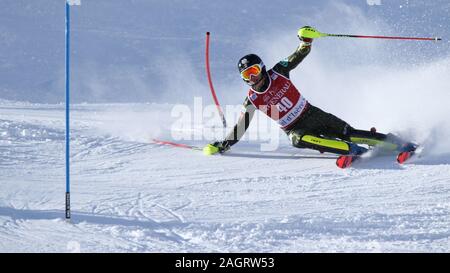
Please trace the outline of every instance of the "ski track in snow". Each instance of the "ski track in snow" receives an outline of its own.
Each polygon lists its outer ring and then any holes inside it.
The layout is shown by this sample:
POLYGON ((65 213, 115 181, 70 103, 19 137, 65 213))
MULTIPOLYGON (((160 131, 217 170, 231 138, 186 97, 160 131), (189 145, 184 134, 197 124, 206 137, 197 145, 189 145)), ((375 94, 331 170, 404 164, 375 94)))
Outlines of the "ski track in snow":
MULTIPOLYGON (((72 174, 72 221, 64 221, 65 168, 64 163, 64 113, 61 105, 22 104, 3 102, 0 106, 0 251, 7 252, 293 252, 450 252, 450 155, 425 155, 403 166, 396 165, 393 157, 380 157, 361 162, 351 169, 341 170, 335 167, 335 157, 288 147, 285 142, 279 151, 259 153, 255 144, 239 143, 228 155, 207 157, 198 152, 139 141, 132 141, 103 131, 99 125, 110 122, 106 118, 115 106, 85 105, 74 108, 71 150, 72 174)), ((163 106, 153 106, 147 111, 168 112, 163 106)))

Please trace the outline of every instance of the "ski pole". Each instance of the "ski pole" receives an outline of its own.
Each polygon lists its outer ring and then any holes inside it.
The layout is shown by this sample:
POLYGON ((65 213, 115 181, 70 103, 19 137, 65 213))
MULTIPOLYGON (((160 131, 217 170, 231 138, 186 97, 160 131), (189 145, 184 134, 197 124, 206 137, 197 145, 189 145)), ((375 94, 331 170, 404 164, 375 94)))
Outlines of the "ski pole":
POLYGON ((195 150, 202 150, 202 149, 198 147, 185 144, 172 142, 163 140, 153 139, 152 140, 153 142, 157 144, 163 145, 167 145, 175 147, 190 149, 195 150))
POLYGON ((208 32, 206 32, 206 68, 209 86, 215 103, 219 112, 224 128, 226 128, 226 122, 224 114, 220 105, 217 98, 212 82, 210 70, 209 57, 209 47, 210 33, 208 32))
POLYGON ((339 34, 334 34, 322 33, 318 31, 313 28, 308 27, 304 27, 299 30, 298 33, 299 36, 307 38, 333 37, 357 38, 367 38, 382 39, 405 40, 417 40, 434 41, 438 41, 442 40, 441 38, 437 37, 412 37, 390 36, 383 36, 365 35, 361 35, 339 34))

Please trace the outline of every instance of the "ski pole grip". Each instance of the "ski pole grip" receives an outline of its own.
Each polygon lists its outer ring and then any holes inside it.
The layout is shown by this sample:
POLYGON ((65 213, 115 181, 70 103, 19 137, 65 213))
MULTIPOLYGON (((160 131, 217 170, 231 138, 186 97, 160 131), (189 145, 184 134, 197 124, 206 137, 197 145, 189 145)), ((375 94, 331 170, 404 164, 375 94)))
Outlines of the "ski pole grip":
POLYGON ((206 155, 211 155, 215 154, 219 152, 219 148, 214 146, 215 145, 210 144, 206 145, 203 149, 203 154, 206 155))
POLYGON ((327 35, 324 34, 319 32, 313 28, 311 27, 303 27, 298 30, 298 35, 299 37, 310 38, 312 39, 322 37, 327 35))

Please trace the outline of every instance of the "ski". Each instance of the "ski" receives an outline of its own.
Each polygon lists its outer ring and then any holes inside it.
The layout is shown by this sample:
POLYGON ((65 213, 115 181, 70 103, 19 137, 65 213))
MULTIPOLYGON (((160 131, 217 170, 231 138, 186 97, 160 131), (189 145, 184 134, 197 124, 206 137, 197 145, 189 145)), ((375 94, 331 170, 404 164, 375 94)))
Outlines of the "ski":
POLYGON ((408 151, 406 152, 400 152, 397 156, 397 162, 400 164, 402 164, 413 156, 415 152, 413 151, 408 151))
MULTIPOLYGON (((417 145, 410 144, 408 143, 401 152, 397 155, 396 159, 399 164, 403 164, 413 156, 416 154, 417 145)), ((343 169, 351 167, 355 161, 361 160, 361 155, 342 155, 337 158, 336 163, 337 167, 343 169)), ((166 145, 174 147, 189 149, 198 151, 202 151, 203 149, 199 147, 185 144, 162 140, 152 139, 152 142, 162 145, 166 145)))
POLYGON ((399 164, 403 164, 404 163, 412 157, 416 152, 416 150, 418 146, 419 145, 411 143, 407 143, 405 144, 404 144, 397 156, 397 161, 399 164))
MULTIPOLYGON (((397 163, 402 164, 409 160, 412 157, 416 155, 418 150, 416 150, 418 146, 419 145, 411 143, 407 143, 402 146, 402 147, 398 153, 396 159, 397 163)), ((352 166, 355 161, 358 161, 362 159, 362 155, 342 155, 337 158, 336 163, 337 166, 342 169, 348 168, 352 166)), ((376 156, 376 154, 372 153, 367 157, 371 157, 376 156)))
POLYGON ((360 159, 360 156, 356 155, 340 155, 336 161, 336 165, 340 168, 343 169, 352 166, 353 162, 354 162, 359 159, 360 159))

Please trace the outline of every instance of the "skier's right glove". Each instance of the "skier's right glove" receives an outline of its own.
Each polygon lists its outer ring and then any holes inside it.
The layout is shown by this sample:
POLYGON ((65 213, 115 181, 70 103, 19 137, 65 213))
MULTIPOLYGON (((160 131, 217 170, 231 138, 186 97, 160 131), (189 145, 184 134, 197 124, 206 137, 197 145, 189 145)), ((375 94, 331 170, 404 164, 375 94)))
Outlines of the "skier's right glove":
POLYGON ((211 144, 206 145, 203 149, 203 153, 206 155, 212 155, 218 153, 223 153, 230 149, 230 146, 227 141, 219 142, 218 141, 211 144))
POLYGON ((301 41, 306 45, 311 45, 312 42, 316 32, 317 32, 313 27, 309 26, 303 26, 303 27, 299 29, 297 35, 300 40, 301 41))

